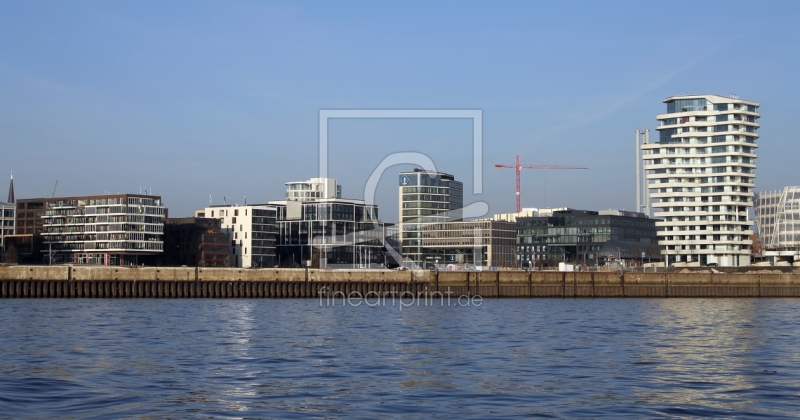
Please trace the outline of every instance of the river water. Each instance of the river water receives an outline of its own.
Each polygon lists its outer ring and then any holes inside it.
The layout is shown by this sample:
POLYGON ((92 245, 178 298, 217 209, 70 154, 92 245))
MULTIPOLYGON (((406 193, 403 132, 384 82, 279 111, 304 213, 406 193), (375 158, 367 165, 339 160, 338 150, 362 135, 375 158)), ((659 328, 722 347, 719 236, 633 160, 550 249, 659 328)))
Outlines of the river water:
POLYGON ((454 418, 563 417, 567 418, 720 417, 786 417, 800 414, 800 299, 514 299, 486 300, 479 306, 328 306, 317 300, 179 300, 28 299, 0 301, 0 416, 7 418, 223 417, 234 418, 373 418, 377 417, 454 418))

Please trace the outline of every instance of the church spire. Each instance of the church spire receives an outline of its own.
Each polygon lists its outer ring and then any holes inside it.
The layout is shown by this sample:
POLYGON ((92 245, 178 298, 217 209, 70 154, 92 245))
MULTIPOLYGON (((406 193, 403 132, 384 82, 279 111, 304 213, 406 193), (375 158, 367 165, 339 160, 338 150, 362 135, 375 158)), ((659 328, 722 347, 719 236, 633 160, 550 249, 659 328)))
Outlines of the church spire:
POLYGON ((9 189, 8 198, 7 202, 12 204, 15 203, 14 189, 13 180, 13 170, 11 173, 9 189))

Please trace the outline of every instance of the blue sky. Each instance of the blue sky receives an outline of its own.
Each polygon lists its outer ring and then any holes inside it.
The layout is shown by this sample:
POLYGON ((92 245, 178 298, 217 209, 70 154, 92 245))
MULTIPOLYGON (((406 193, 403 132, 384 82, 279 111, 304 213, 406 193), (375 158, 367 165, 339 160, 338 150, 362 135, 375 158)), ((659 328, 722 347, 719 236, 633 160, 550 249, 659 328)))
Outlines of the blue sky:
MULTIPOLYGON (((210 201, 242 202, 246 191, 250 203, 282 198, 286 182, 316 177, 319 109, 482 109, 484 114, 484 195, 466 197, 464 202, 487 201, 493 213, 514 210, 514 173, 492 167, 521 155, 526 162, 590 166, 588 171, 548 171, 546 197, 543 171, 522 172, 523 207, 566 206, 587 209, 634 207, 634 129, 655 129, 655 115, 665 111, 664 98, 685 93, 735 94, 762 103, 756 190, 800 184, 795 162, 800 150, 794 128, 800 69, 800 2, 393 2, 69 2, 5 1, 0 6, 0 172, 14 171, 17 197, 49 196, 57 179, 59 196, 136 191, 145 186, 164 198, 172 216, 188 215, 210 201)), ((340 180, 346 197, 361 198, 368 175, 388 153, 402 151, 426 152, 441 170, 455 174, 471 192, 471 126, 468 120, 339 120, 330 125, 330 175, 340 180)), ((400 165, 382 178, 377 198, 384 221, 397 218, 397 171, 409 169, 400 165)))

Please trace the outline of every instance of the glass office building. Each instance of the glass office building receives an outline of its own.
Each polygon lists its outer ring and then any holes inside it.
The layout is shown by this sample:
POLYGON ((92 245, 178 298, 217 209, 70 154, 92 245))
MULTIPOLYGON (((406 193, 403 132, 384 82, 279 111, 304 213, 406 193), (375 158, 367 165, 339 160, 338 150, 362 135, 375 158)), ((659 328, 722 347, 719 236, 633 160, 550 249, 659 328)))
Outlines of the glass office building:
POLYGON ((426 252, 423 246, 423 232, 428 224, 462 221, 463 195, 463 183, 455 180, 453 175, 439 172, 427 172, 420 169, 416 170, 399 173, 399 232, 403 258, 407 261, 423 266, 426 261, 426 252))
POLYGON ((521 217, 517 219, 517 256, 518 266, 522 268, 535 267, 556 267, 559 262, 575 263, 587 265, 603 264, 604 260, 598 255, 604 244, 610 241, 641 244, 648 260, 657 260, 661 258, 657 247, 656 220, 649 218, 643 213, 629 212, 617 210, 591 211, 564 208, 538 212, 534 217, 521 217))

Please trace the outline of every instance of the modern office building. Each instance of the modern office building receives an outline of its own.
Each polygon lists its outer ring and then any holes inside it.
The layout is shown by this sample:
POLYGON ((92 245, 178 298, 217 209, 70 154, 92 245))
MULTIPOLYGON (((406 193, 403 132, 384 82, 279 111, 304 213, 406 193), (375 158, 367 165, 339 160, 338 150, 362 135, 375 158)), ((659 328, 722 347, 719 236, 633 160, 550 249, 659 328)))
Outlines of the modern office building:
POLYGON ((758 130, 759 103, 743 100, 735 96, 699 95, 674 96, 666 99, 666 113, 658 115, 658 142, 638 144, 643 162, 644 177, 656 218, 663 219, 657 223, 659 244, 670 262, 698 263, 702 265, 714 263, 724 266, 742 266, 750 263, 750 249, 751 221, 748 216, 748 210, 752 203, 758 130))
POLYGON ((488 269, 504 267, 508 268, 516 266, 515 255, 516 230, 514 222, 485 219, 477 220, 430 223, 423 224, 421 228, 420 246, 422 250, 419 265, 425 267, 435 264, 442 269, 458 269, 467 268, 488 269))
POLYGON ((210 267, 230 267, 231 257, 231 239, 229 235, 221 232, 221 219, 190 217, 183 218, 170 218, 165 220, 164 239, 164 264, 168 266, 210 267))
POLYGON ((606 243, 613 242, 620 250, 620 258, 631 258, 622 254, 622 250, 629 249, 635 250, 638 259, 643 251, 648 261, 657 261, 661 259, 657 244, 656 221, 641 213, 617 210, 595 211, 579 210, 566 208, 541 209, 531 217, 518 217, 516 224, 516 258, 518 267, 556 267, 559 262, 575 263, 587 265, 603 264, 605 260, 598 255, 606 243))
POLYGON ((257 205, 221 205, 208 207, 196 213, 196 217, 217 219, 221 221, 220 232, 229 236, 232 245, 230 263, 232 267, 255 268, 260 268, 272 267, 277 264, 276 253, 278 209, 274 205, 259 204, 257 205))
POLYGON ((453 175, 439 172, 428 172, 417 168, 412 171, 399 173, 399 239, 402 245, 402 252, 404 259, 422 266, 426 263, 429 252, 425 252, 422 237, 426 226, 430 224, 461 221, 463 204, 463 183, 455 180, 453 175))
POLYGON ((279 262, 282 266, 307 266, 323 268, 339 268, 370 267, 381 264, 387 259, 384 255, 385 227, 378 217, 378 205, 368 205, 362 200, 335 198, 301 202, 269 202, 279 208, 280 219, 278 223, 279 240, 277 246, 279 262))
POLYGON ((791 263, 800 262, 800 186, 791 186, 779 191, 756 192, 754 199, 754 212, 762 249, 762 256, 767 257, 776 265, 780 261, 791 263))
POLYGON ((286 200, 268 202, 278 209, 278 239, 276 247, 279 265, 284 266, 307 266, 323 268, 377 267, 389 262, 384 246, 386 233, 384 224, 378 219, 378 205, 366 205, 364 200, 342 198, 342 188, 334 178, 313 178, 307 181, 287 183, 286 200))
POLYGON ((166 211, 159 196, 132 194, 110 194, 96 196, 62 197, 17 200, 17 225, 25 231, 20 233, 42 237, 41 257, 43 262, 85 264, 118 265, 137 265, 146 259, 158 258, 163 252, 163 221, 166 211))

